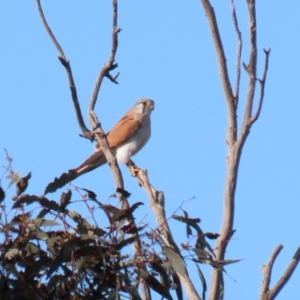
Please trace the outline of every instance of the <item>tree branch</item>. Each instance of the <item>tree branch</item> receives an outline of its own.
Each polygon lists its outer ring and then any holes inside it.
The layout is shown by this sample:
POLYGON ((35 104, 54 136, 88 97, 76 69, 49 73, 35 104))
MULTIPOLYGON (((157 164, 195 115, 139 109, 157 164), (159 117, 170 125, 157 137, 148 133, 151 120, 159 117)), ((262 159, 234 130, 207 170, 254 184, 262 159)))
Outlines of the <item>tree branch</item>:
POLYGON ((53 43, 59 53, 59 54, 58 58, 65 69, 67 74, 69 85, 71 91, 71 95, 78 123, 82 133, 80 136, 93 140, 93 137, 91 133, 87 128, 83 119, 80 106, 78 99, 76 87, 73 77, 71 68, 70 63, 67 59, 60 45, 51 30, 47 22, 42 9, 41 5, 40 0, 36 0, 37 5, 39 14, 44 27, 49 36, 53 43))
POLYGON ((257 58, 257 48, 256 35, 257 31, 256 22, 256 17, 255 0, 247 0, 249 16, 249 25, 250 47, 250 57, 248 66, 244 66, 249 76, 248 90, 247 94, 246 107, 244 117, 244 121, 242 127, 242 132, 244 127, 248 128, 248 122, 251 115, 255 91, 256 72, 257 58))
POLYGON ((280 252, 283 248, 283 246, 282 245, 278 245, 275 249, 270 258, 266 266, 263 267, 263 271, 264 275, 261 290, 260 296, 260 300, 273 300, 279 293, 288 281, 292 275, 298 264, 300 259, 300 247, 298 247, 298 248, 292 259, 292 260, 286 270, 278 281, 272 289, 269 289, 269 285, 271 280, 272 270, 275 261, 280 252))
POLYGON ((283 249, 283 244, 282 246, 281 244, 277 246, 273 252, 267 264, 267 266, 263 266, 263 271, 264 275, 263 282, 261 288, 261 294, 260 298, 267 293, 269 289, 269 285, 271 280, 272 270, 274 263, 281 250, 283 249))
POLYGON ((260 84, 260 96, 258 105, 257 110, 255 114, 251 119, 251 124, 255 122, 258 118, 260 114, 264 97, 264 93, 266 80, 268 68, 269 56, 271 51, 270 47, 269 49, 264 49, 264 52, 266 56, 265 59, 265 64, 262 79, 259 80, 260 84))
MULTIPOLYGON (((242 127, 238 139, 237 136, 237 107, 239 100, 239 96, 241 72, 241 62, 242 40, 240 31, 238 25, 234 2, 234 0, 231 0, 233 24, 237 35, 238 47, 236 57, 236 79, 235 94, 233 94, 226 64, 226 60, 217 22, 213 7, 211 5, 209 0, 201 0, 203 6, 207 17, 215 47, 219 66, 221 80, 227 104, 228 115, 227 138, 228 153, 227 158, 227 171, 225 185, 223 218, 220 235, 217 241, 215 252, 216 256, 216 260, 224 260, 226 249, 232 235, 234 220, 235 194, 238 175, 238 170, 242 149, 249 133, 250 128, 254 121, 251 122, 251 115, 255 89, 256 79, 257 52, 256 41, 256 23, 255 0, 247 0, 250 23, 250 58, 248 66, 244 66, 249 76, 248 90, 246 100, 246 105, 242 127)), ((214 268, 211 282, 210 295, 210 300, 219 299, 224 292, 224 286, 223 275, 220 270, 214 268)), ((261 88, 261 98, 259 103, 258 112, 254 117, 258 117, 261 109, 264 93, 264 87, 266 76, 266 68, 263 76, 261 88)))
POLYGON ((236 80, 234 96, 235 98, 235 107, 237 108, 238 105, 239 95, 240 80, 241 74, 241 61, 242 45, 243 45, 242 41, 242 37, 241 32, 239 28, 238 23, 236 12, 235 5, 233 0, 231 0, 232 11, 232 15, 234 27, 237 35, 238 47, 237 45, 236 64, 236 80))
MULTIPOLYGON (((112 173, 115 183, 116 189, 124 190, 124 182, 118 164, 109 147, 107 142, 106 135, 102 129, 94 110, 100 89, 104 76, 108 78, 115 83, 117 83, 116 79, 119 74, 118 72, 115 76, 111 76, 109 72, 117 67, 119 65, 114 62, 118 44, 118 35, 120 29, 117 25, 118 9, 117 11, 118 5, 117 0, 112 0, 113 6, 113 22, 112 43, 110 57, 99 73, 92 96, 89 107, 89 117, 93 132, 89 131, 86 127, 83 120, 80 107, 78 100, 77 93, 69 61, 66 58, 62 49, 51 30, 46 20, 39 0, 36 0, 40 16, 43 24, 46 30, 58 51, 60 55, 58 57, 60 61, 65 68, 67 73, 72 97, 79 125, 83 133, 81 136, 94 140, 96 138, 106 158, 112 173)), ((145 299, 151 299, 151 295, 149 287, 143 280, 140 280, 142 291, 145 299)), ((138 233, 132 234, 136 237, 136 241, 134 244, 134 248, 136 255, 140 255, 142 247, 138 233)), ((117 193, 123 209, 127 209, 130 207, 126 197, 121 193, 117 193)), ((134 221, 132 218, 133 225, 136 226, 134 221)))
MULTIPOLYGON (((111 54, 108 60, 102 68, 97 78, 90 102, 89 109, 89 117, 92 128, 95 129, 93 133, 95 134, 96 139, 100 146, 106 158, 114 179, 115 185, 117 190, 119 189, 124 190, 124 184, 122 174, 116 160, 109 147, 107 142, 106 135, 102 129, 94 110, 97 100, 100 88, 104 77, 108 78, 115 83, 119 73, 113 77, 108 73, 119 65, 114 62, 118 44, 118 33, 120 32, 120 28, 117 26, 118 10, 118 4, 117 0, 112 0, 113 8, 113 21, 111 54)), ((140 286, 142 290, 143 296, 144 299, 151 300, 151 296, 150 289, 148 285, 144 279, 140 278, 140 286)), ((134 245, 134 251, 137 256, 142 256, 142 244, 138 233, 133 234, 136 238, 134 245)), ((121 193, 117 193, 123 209, 128 209, 130 206, 126 197, 121 193)), ((136 226, 133 217, 132 219, 133 225, 136 226)), ((146 267, 141 268, 147 272, 146 267)))
MULTIPOLYGON (((230 125, 228 127, 236 129, 235 103, 231 85, 228 73, 226 56, 223 48, 223 44, 221 38, 214 10, 209 1, 210 0, 201 0, 203 6, 205 11, 206 15, 210 28, 211 33, 214 43, 218 61, 219 65, 219 70, 222 84, 225 95, 227 101, 227 105, 230 125)), ((235 143, 236 137, 236 130, 227 130, 228 137, 227 142, 231 145, 235 143)))
POLYGON ((94 110, 98 96, 101 85, 104 77, 106 77, 116 84, 118 83, 116 80, 119 74, 118 72, 115 76, 110 75, 110 71, 118 67, 118 63, 114 63, 118 44, 118 33, 122 30, 117 26, 118 10, 118 5, 117 0, 112 0, 113 4, 113 21, 112 40, 112 44, 110 56, 108 60, 104 65, 101 70, 97 78, 95 86, 90 102, 89 111, 90 111, 94 110))
MULTIPOLYGON (((166 246, 174 250, 177 254, 181 255, 180 251, 174 239, 166 218, 166 215, 164 205, 164 193, 161 191, 157 191, 150 183, 148 178, 147 171, 140 169, 136 177, 140 186, 142 186, 146 192, 150 201, 150 206, 155 214, 159 230, 162 234, 163 242, 166 246)), ((184 287, 186 291, 188 299, 197 300, 202 300, 189 277, 187 269, 185 267, 185 274, 183 274, 176 272, 179 278, 181 283, 184 287)))

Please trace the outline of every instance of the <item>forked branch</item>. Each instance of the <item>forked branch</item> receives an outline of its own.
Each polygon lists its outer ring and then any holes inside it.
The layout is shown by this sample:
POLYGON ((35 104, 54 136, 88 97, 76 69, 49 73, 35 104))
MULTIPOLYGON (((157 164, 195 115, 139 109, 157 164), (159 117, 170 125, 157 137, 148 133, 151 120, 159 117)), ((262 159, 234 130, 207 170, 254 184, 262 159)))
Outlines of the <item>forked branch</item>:
MULTIPOLYGON (((201 0, 203 6, 207 17, 218 60, 220 76, 227 104, 228 114, 227 139, 228 152, 227 161, 227 172, 225 186, 223 219, 219 238, 218 238, 215 252, 217 260, 222 260, 225 256, 227 246, 233 231, 235 199, 235 194, 238 175, 239 164, 243 147, 250 130, 251 125, 256 121, 259 116, 263 102, 265 85, 268 66, 268 62, 270 50, 265 51, 266 55, 266 61, 263 76, 260 81, 261 85, 261 91, 257 111, 252 118, 252 109, 254 100, 256 83, 257 51, 256 37, 257 33, 256 22, 255 0, 247 0, 249 20, 250 38, 250 56, 248 65, 244 65, 249 77, 248 89, 245 106, 244 116, 240 134, 238 134, 237 121, 237 108, 240 96, 241 60, 242 42, 241 33, 239 29, 235 7, 234 0, 231 0, 233 24, 237 35, 238 46, 236 57, 236 78, 235 91, 233 95, 231 84, 229 79, 224 50, 214 10, 209 0, 201 0)), ((220 270, 214 269, 212 279, 210 293, 210 299, 215 300, 220 298, 224 288, 223 274, 220 270)))
POLYGON ((269 49, 264 49, 264 52, 266 56, 265 58, 265 62, 263 74, 261 79, 258 79, 260 84, 260 95, 258 103, 257 111, 256 112, 251 118, 251 124, 255 122, 258 118, 260 114, 264 97, 265 86, 267 73, 268 69, 269 57, 271 51, 270 47, 269 49))
POLYGON ((36 0, 37 5, 39 14, 44 27, 49 36, 53 43, 59 53, 59 54, 58 58, 64 67, 66 71, 68 79, 69 85, 71 91, 71 95, 76 114, 77 120, 82 133, 80 136, 93 140, 93 136, 86 126, 84 120, 82 116, 80 105, 78 99, 76 87, 72 73, 70 62, 67 59, 61 47, 49 26, 44 15, 41 5, 40 0, 36 0))
POLYGON ((113 20, 112 41, 111 52, 108 60, 104 65, 101 70, 97 78, 91 100, 90 99, 89 114, 93 109, 94 111, 95 106, 103 79, 105 77, 109 78, 111 81, 117 84, 118 83, 116 80, 119 74, 119 73, 113 76, 109 73, 114 69, 119 66, 118 65, 115 61, 115 57, 118 45, 118 33, 122 30, 118 27, 117 23, 118 13, 118 5, 117 0, 112 0, 113 4, 113 20))
MULTIPOLYGON (((117 191, 125 191, 124 188, 123 178, 116 160, 109 147, 107 142, 106 135, 102 129, 94 110, 102 82, 105 76, 115 83, 119 73, 114 76, 110 75, 110 71, 116 68, 118 64, 114 62, 118 44, 118 34, 121 29, 117 26, 118 10, 118 5, 117 0, 112 0, 113 6, 113 23, 111 52, 108 60, 101 70, 97 78, 90 102, 89 109, 89 118, 93 131, 89 131, 86 127, 83 120, 80 107, 77 96, 77 93, 69 61, 66 58, 62 49, 50 28, 45 18, 41 5, 40 0, 36 0, 40 16, 43 24, 46 30, 58 51, 59 53, 59 60, 65 68, 67 73, 73 101, 79 125, 83 133, 83 136, 92 140, 96 139, 102 149, 104 154, 111 169, 117 191)), ((151 299, 151 296, 149 286, 143 281, 141 281, 141 288, 143 293, 144 299, 151 299)), ((125 193, 120 192, 117 194, 122 205, 122 209, 127 209, 130 207, 126 197, 125 193)), ((140 255, 142 247, 141 242, 137 233, 133 233, 136 237, 134 245, 136 254, 140 255)), ((133 218, 132 221, 134 226, 135 226, 133 218)))
POLYGON ((273 300, 279 293, 288 281, 292 275, 298 264, 300 259, 300 247, 298 247, 298 248, 292 259, 292 260, 287 268, 281 277, 271 290, 270 288, 269 290, 270 280, 271 282, 272 269, 276 259, 283 247, 282 245, 278 245, 275 249, 270 258, 266 266, 263 266, 263 276, 264 274, 260 295, 260 300, 273 300))

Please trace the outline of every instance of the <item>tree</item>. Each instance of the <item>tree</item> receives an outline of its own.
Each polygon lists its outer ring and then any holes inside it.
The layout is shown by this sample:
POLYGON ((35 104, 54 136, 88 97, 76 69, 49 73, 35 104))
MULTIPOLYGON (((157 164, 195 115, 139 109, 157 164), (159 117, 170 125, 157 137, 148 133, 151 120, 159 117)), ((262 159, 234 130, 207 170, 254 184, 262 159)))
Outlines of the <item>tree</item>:
MULTIPOLYGON (((217 52, 217 56, 219 60, 221 78, 227 102, 229 115, 229 125, 227 143, 229 148, 228 163, 228 172, 226 184, 224 217, 223 226, 215 250, 209 250, 204 253, 199 253, 199 248, 202 252, 201 244, 208 247, 205 240, 206 236, 217 237, 217 235, 205 234, 198 234, 197 239, 198 259, 203 262, 207 262, 214 267, 211 289, 209 293, 211 299, 218 299, 222 293, 223 285, 223 265, 234 261, 230 260, 224 261, 224 253, 233 233, 234 199, 238 167, 241 151, 251 126, 257 119, 261 110, 268 64, 269 50, 265 50, 266 58, 263 75, 260 79, 261 93, 256 110, 252 108, 255 84, 257 83, 256 66, 256 33, 257 29, 255 15, 255 2, 248 2, 250 20, 251 18, 250 31, 251 51, 249 64, 245 62, 244 67, 249 76, 249 89, 244 121, 239 132, 237 128, 238 121, 236 115, 238 101, 239 81, 241 66, 241 48, 238 49, 237 64, 237 83, 235 92, 232 92, 222 44, 213 10, 208 1, 202 1, 209 22, 217 52)), ((141 170, 137 178, 139 183, 145 188, 156 214, 160 230, 169 238, 164 243, 166 256, 172 261, 172 255, 177 255, 175 262, 181 261, 179 249, 171 237, 171 232, 166 221, 166 214, 162 205, 164 197, 162 192, 157 192, 148 182, 147 173, 141 170)), ((108 77, 112 81, 116 81, 116 76, 110 75, 110 71, 115 68, 114 61, 119 29, 117 29, 116 1, 114 8, 113 45, 110 58, 100 72, 90 105, 90 119, 92 128, 97 127, 98 120, 93 111, 100 86, 104 77, 108 77)), ((190 299, 197 299, 198 295, 193 283, 185 273, 184 267, 178 267, 174 263, 173 267, 186 290, 190 299)), ((119 197, 123 198, 127 195, 123 185, 122 176, 116 163, 108 148, 106 154, 113 172, 116 186, 121 192, 119 197)), ((44 208, 49 209, 48 205, 52 205, 50 208, 61 212, 63 204, 59 206, 44 199, 21 197, 15 202, 19 205, 24 203, 28 204, 32 201, 39 201, 44 208)), ((68 61, 60 49, 60 60, 68 72, 73 101, 77 104, 75 90, 72 81, 68 61)), ((268 288, 268 279, 274 259, 280 248, 277 248, 265 272, 264 288, 268 288)), ((83 134, 90 138, 91 136, 80 115, 78 106, 76 111, 83 134)), ((186 216, 177 219, 197 228, 197 220, 186 216)), ((99 126, 99 136, 96 135, 99 143, 105 148, 105 136, 99 126)), ((235 10, 233 10, 235 28, 241 45, 241 40, 237 21, 235 17, 235 10)), ((140 279, 146 280, 143 292, 147 294, 149 292, 148 285, 153 288, 147 280, 140 275, 140 279)), ((125 199, 121 199, 123 212, 131 208, 125 199)), ((291 274, 299 258, 297 252, 292 263, 293 267, 287 274, 291 274)), ((136 243, 136 250, 140 247, 137 237, 129 241, 136 243)), ((81 225, 85 232, 88 225, 82 225, 81 221, 77 223, 81 225)), ((110 207, 110 212, 114 217, 115 208, 110 207)), ((72 245, 79 240, 74 237, 72 245)), ((51 266, 57 266, 54 259, 51 266)), ((58 254, 59 262, 64 262, 58 254)), ((77 214, 73 221, 78 221, 77 214)), ((54 267, 50 267, 50 271, 54 271, 54 267)), ((39 227, 43 225, 33 223, 39 227)), ((266 297, 264 292, 261 297, 266 297)), ((81 246, 87 246, 84 242, 81 246)), ((21 229, 19 234, 24 233, 21 229)))

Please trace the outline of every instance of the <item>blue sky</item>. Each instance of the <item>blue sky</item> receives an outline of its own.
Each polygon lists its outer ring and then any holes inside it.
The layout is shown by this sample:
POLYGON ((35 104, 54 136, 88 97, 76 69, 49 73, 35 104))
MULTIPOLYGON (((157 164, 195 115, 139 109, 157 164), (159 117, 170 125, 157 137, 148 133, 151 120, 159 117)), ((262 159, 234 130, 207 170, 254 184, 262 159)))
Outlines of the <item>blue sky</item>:
MULTIPOLYGON (((171 216, 184 200, 195 198, 184 203, 183 208, 193 217, 201 217, 203 231, 219 232, 221 226, 224 182, 226 169, 226 133, 227 111, 219 78, 215 52, 203 9, 199 1, 140 1, 123 1, 119 2, 119 25, 122 29, 116 59, 119 64, 119 86, 105 80, 100 93, 96 111, 104 129, 109 130, 114 124, 138 98, 147 97, 154 99, 156 104, 152 119, 152 137, 148 144, 134 159, 139 166, 148 170, 150 180, 155 187, 165 192, 167 216, 171 216)), ((227 258, 242 258, 241 262, 227 267, 225 299, 238 300, 258 299, 262 277, 260 266, 265 263, 276 246, 281 242, 284 248, 275 263, 271 286, 276 282, 290 261, 300 243, 299 234, 300 191, 299 78, 300 60, 299 23, 300 3, 294 0, 285 2, 284 6, 279 2, 264 1, 257 4, 258 63, 258 74, 262 74, 263 48, 272 48, 263 108, 260 118, 254 125, 242 153, 236 197, 235 234, 227 250, 227 258)), ((12 157, 15 171, 21 170, 23 175, 33 172, 27 192, 31 194, 42 194, 45 186, 56 176, 81 163, 93 150, 93 145, 80 137, 65 72, 57 58, 57 53, 41 24, 34 1, 27 2, 0 1, 0 33, 1 39, 0 74, 0 149, 6 148, 12 157)), ((71 64, 84 117, 88 124, 87 109, 97 74, 110 53, 111 23, 111 1, 43 1, 45 16, 71 64)), ((230 1, 214 1, 227 58, 231 79, 235 78, 235 64, 236 40, 231 18, 230 1)), ((95 190, 100 201, 105 202, 114 191, 114 184, 107 165, 78 179, 73 184, 95 190)), ((125 188, 132 193, 131 202, 143 201, 145 206, 137 210, 136 218, 155 226, 154 219, 146 194, 138 186, 125 167, 121 167, 125 181, 125 188)), ((248 62, 248 17, 244 1, 238 1, 237 10, 244 43, 243 62, 248 62)), ((299 279, 300 271, 298 268, 277 299, 300 299, 299 279)), ((185 227, 175 221, 169 220, 177 241, 186 242, 185 227)), ((243 114, 247 75, 243 72, 240 100, 239 123, 243 114)), ((192 265, 189 269, 196 285, 201 284, 192 265)), ((201 267, 209 283, 211 271, 207 265, 201 267)), ((5 165, 5 152, 0 150, 1 165, 5 165)), ((58 201, 61 191, 48 197, 58 201)), ((111 204, 116 204, 116 199, 110 199, 111 204)), ((74 204, 73 209, 82 209, 74 204)))

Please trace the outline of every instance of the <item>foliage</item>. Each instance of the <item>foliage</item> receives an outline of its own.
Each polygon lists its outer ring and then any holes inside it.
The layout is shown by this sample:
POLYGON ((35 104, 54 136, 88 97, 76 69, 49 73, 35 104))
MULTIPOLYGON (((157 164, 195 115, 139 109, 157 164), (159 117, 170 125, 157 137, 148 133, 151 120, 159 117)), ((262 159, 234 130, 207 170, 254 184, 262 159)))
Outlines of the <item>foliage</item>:
MULTIPOLYGON (((12 160, 6 152, 8 163, 4 174, 10 181, 7 188, 16 185, 16 195, 12 197, 13 201, 7 200, 6 193, 0 185, 1 212, 0 231, 3 237, 0 243, 0 255, 1 259, 0 270, 0 299, 119 299, 125 295, 132 299, 141 299, 138 288, 140 279, 145 280, 151 289, 166 299, 172 299, 170 289, 176 289, 177 299, 183 299, 180 281, 176 273, 185 274, 185 263, 183 257, 177 254, 174 250, 163 243, 163 238, 159 229, 147 231, 147 224, 137 227, 133 221, 133 213, 143 202, 133 203, 129 209, 122 209, 108 204, 104 205, 98 201, 95 193, 86 189, 75 188, 77 192, 84 191, 81 202, 86 205, 91 215, 88 221, 77 211, 68 209, 72 199, 72 191, 63 192, 58 203, 43 196, 23 194, 27 187, 32 173, 20 178, 20 172, 14 172, 12 168, 12 160), (99 226, 95 213, 98 209, 102 210, 109 222, 108 227, 99 226), (142 241, 138 251, 134 256, 126 246, 136 243, 138 239, 142 241), (12 202, 12 208, 8 213, 8 207, 12 202)), ((184 250, 189 252, 191 259, 198 263, 206 263, 222 270, 224 265, 230 261, 220 264, 214 260, 214 253, 205 238, 217 238, 217 234, 203 233, 198 224, 200 219, 190 219, 185 211, 185 216, 174 216, 175 219, 186 224, 187 228, 187 235, 190 236, 193 228, 197 231, 197 241, 194 249, 188 244, 182 245, 184 250)), ((198 265, 197 267, 203 286, 203 294, 205 299, 206 282, 198 265)), ((121 191, 128 196, 129 192, 121 191)))

